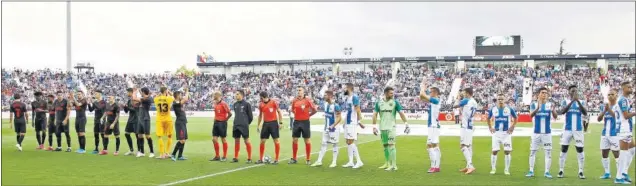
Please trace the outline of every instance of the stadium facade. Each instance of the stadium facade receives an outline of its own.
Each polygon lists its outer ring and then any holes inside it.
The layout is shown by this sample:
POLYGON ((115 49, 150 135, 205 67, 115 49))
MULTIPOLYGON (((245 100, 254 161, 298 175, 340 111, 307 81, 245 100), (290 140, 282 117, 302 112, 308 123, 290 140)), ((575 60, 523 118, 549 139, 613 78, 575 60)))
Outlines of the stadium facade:
POLYGON ((477 56, 437 56, 415 57, 389 57, 367 58, 342 58, 320 59, 280 60, 244 61, 213 62, 205 63, 199 62, 197 65, 202 73, 217 74, 236 74, 244 72, 265 73, 274 73, 280 71, 290 71, 316 69, 336 69, 340 71, 363 71, 370 70, 371 65, 403 63, 424 63, 433 68, 460 68, 458 69, 470 68, 474 66, 497 65, 510 65, 531 67, 552 64, 558 64, 567 69, 580 66, 595 67, 603 69, 617 67, 623 65, 629 65, 633 66, 636 62, 636 54, 579 54, 561 55, 545 54, 543 55, 499 55, 477 56))

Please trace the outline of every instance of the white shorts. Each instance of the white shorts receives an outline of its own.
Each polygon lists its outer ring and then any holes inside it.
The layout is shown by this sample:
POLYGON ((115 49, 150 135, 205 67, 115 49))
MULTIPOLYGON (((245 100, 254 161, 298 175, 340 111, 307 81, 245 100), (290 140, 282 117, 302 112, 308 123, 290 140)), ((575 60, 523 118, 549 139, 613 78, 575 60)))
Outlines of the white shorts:
POLYGON ((428 135, 427 144, 439 144, 440 129, 435 127, 429 127, 428 130, 428 135))
POLYGON ((348 139, 357 140, 357 136, 358 136, 356 131, 357 125, 358 124, 347 124, 349 125, 344 125, 345 135, 345 139, 348 139))
POLYGON ((336 144, 339 142, 339 138, 340 130, 337 128, 339 128, 338 126, 334 132, 324 131, 323 130, 322 143, 325 144, 329 143, 332 144, 336 144))
POLYGON ((463 145, 472 145, 473 136, 474 128, 473 129, 461 128, 460 131, 460 144, 463 145))
POLYGON ((572 139, 574 139, 576 148, 577 147, 584 147, 584 136, 583 131, 571 131, 565 130, 561 135, 560 141, 560 145, 569 145, 572 139))
POLYGON ((605 150, 609 149, 613 151, 617 151, 620 150, 619 147, 619 141, 620 137, 618 136, 601 136, 600 144, 600 148, 601 150, 605 150))
POLYGON ((512 151, 512 139, 510 133, 509 135, 507 131, 498 131, 494 133, 492 137, 492 151, 498 151, 500 150, 500 146, 503 145, 504 147, 504 151, 512 151))
POLYGON ((632 137, 633 137, 631 132, 621 132, 623 133, 619 133, 619 140, 627 143, 631 143, 632 141, 632 137))
POLYGON ((538 150, 541 146, 546 150, 551 150, 552 148, 552 138, 551 134, 541 134, 533 133, 531 137, 531 143, 530 150, 538 150))

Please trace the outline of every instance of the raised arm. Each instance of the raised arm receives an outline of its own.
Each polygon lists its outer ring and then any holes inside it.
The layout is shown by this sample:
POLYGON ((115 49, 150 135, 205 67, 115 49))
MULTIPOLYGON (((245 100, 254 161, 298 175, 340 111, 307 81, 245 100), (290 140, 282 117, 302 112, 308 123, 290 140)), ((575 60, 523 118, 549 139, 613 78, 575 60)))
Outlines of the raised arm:
POLYGON ((420 92, 419 96, 420 100, 427 102, 431 99, 430 98, 426 93, 426 77, 424 77, 420 86, 420 92))
MULTIPOLYGON (((565 114, 570 108, 575 101, 571 101, 570 103, 566 105, 567 104, 563 104, 561 105, 565 107, 561 107, 563 108, 559 111, 559 114, 565 114)), ((565 103, 565 102, 566 101, 562 102, 565 103)))
MULTIPOLYGON (((600 113, 599 114, 597 118, 597 121, 600 122, 603 120, 605 114, 608 113, 608 104, 604 104, 606 105, 602 106, 602 112, 600 113)), ((612 113, 613 115, 613 112, 612 113)))
POLYGON ((92 111, 96 110, 96 107, 94 103, 92 103, 88 104, 89 113, 90 112, 94 112, 92 111))
POLYGON ((540 105, 543 103, 540 102, 536 102, 538 103, 532 103, 530 107, 531 113, 530 112, 531 117, 534 117, 539 110, 540 109, 540 105))
POLYGON ((587 109, 586 109, 584 104, 579 101, 581 100, 576 99, 578 100, 576 100, 579 106, 579 108, 583 115, 587 115, 587 109))
POLYGON ((453 106, 453 108, 457 108, 462 107, 468 104, 469 100, 470 99, 465 98, 463 99, 457 103, 457 104, 453 106))
POLYGON ((66 105, 67 111, 66 116, 64 120, 64 123, 67 124, 68 124, 68 121, 71 113, 71 109, 72 109, 70 104, 67 103, 66 105))
POLYGON ((132 100, 134 101, 141 102, 141 99, 136 95, 139 93, 139 89, 135 88, 133 88, 132 100))
POLYGON ((185 104, 189 99, 189 92, 187 88, 185 88, 184 93, 184 95, 181 100, 178 101, 182 104, 185 104))
POLYGON ((123 108, 124 113, 128 113, 130 108, 128 107, 128 103, 126 103, 123 108))

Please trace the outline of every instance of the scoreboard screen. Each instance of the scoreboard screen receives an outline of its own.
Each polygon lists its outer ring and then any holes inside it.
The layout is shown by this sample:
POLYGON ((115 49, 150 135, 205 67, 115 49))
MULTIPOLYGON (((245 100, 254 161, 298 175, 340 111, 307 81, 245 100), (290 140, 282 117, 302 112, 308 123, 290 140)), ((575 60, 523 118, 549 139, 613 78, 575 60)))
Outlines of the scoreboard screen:
POLYGON ((521 36, 476 36, 474 41, 475 47, 475 56, 484 55, 520 55, 521 51, 521 36))

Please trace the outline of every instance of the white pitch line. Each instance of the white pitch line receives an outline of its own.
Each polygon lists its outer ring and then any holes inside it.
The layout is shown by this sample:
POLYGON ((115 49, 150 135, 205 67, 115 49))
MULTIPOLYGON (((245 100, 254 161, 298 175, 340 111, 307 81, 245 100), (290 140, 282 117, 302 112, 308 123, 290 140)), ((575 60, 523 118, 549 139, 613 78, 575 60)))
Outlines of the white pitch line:
MULTIPOLYGON (((255 165, 254 165, 238 168, 225 171, 206 175, 190 178, 173 182, 164 184, 160 184, 159 186, 169 186, 184 183, 193 181, 205 178, 217 176, 235 172, 239 171, 253 168, 263 166, 266 164, 257 164, 255 165)), ((378 141, 380 139, 374 139, 376 140, 372 140, 360 143, 357 143, 357 145, 360 145, 372 142, 378 141)), ((288 160, 283 160, 279 162, 286 162, 290 160, 290 158, 286 159, 288 160)), ((313 155, 319 153, 319 151, 311 153, 311 155, 313 155)), ((301 155, 303 156, 299 156, 296 158, 301 158, 307 156, 305 155, 301 155)), ((348 146, 346 145, 342 146, 339 146, 338 149, 348 146)))

